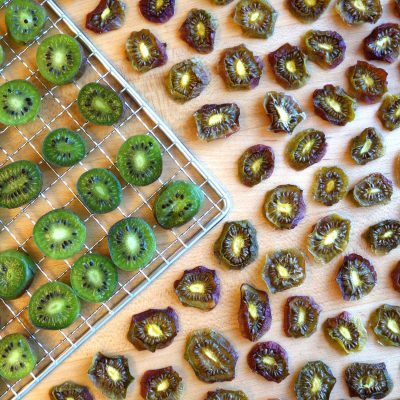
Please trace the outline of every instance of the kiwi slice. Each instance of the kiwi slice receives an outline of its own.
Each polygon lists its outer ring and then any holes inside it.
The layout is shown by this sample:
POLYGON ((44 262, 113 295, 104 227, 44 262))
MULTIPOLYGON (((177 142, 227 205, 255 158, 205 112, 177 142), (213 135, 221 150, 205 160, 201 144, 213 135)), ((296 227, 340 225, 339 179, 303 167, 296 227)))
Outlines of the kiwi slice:
POLYGON ((83 202, 92 213, 106 213, 115 210, 121 202, 122 198, 122 192, 120 183, 113 173, 106 169, 102 168, 94 168, 82 174, 77 183, 77 190, 83 202))
POLYGON ((161 150, 157 141, 151 135, 135 135, 126 140, 119 149, 116 160, 117 166, 121 175, 126 182, 136 186, 146 186, 156 181, 161 176, 163 165, 161 150))
POLYGON ((154 207, 154 214, 156 219, 161 226, 166 229, 169 229, 183 225, 196 215, 202 206, 204 199, 204 195, 201 189, 193 183, 185 181, 175 181, 167 184, 158 195, 154 207))
POLYGON ((28 311, 31 322, 35 327, 51 330, 58 330, 66 328, 72 324, 78 317, 80 312, 80 302, 74 291, 67 285, 61 282, 54 281, 43 285, 36 290, 31 299, 28 306, 28 311))
POLYGON ((40 251, 46 256, 53 259, 65 259, 74 255, 83 248, 86 238, 86 229, 85 225, 77 215, 71 211, 64 209, 56 209, 47 213, 40 218, 35 225, 33 231, 33 238, 40 251))
POLYGON ((80 91, 78 97, 78 107, 82 115, 90 122, 96 125, 103 125, 110 126, 118 122, 122 116, 124 109, 123 103, 119 95, 115 91, 108 87, 102 85, 98 83, 93 82, 85 85, 80 91))
POLYGON ((35 86, 24 80, 13 80, 7 82, 0 86, 0 123, 4 125, 13 126, 25 124, 36 119, 40 109, 41 97, 39 92, 35 86))
POLYGON ((0 377, 9 381, 16 381, 21 379, 28 375, 35 367, 37 360, 36 355, 28 339, 23 335, 19 333, 15 333, 6 336, 0 340, 0 377))
POLYGON ((44 8, 34 0, 14 0, 6 7, 5 20, 8 33, 13 40, 18 43, 29 43, 42 33, 45 24, 47 20, 47 14, 44 8))
POLYGON ((0 169, 0 207, 2 207, 10 209, 19 207, 30 202, 38 196, 42 188, 42 173, 37 165, 27 160, 22 160, 11 163, 5 166, 0 169))
POLYGON ((116 266, 121 269, 129 271, 134 271, 144 267, 150 262, 156 249, 156 239, 153 231, 149 224, 144 220, 139 218, 130 217, 119 221, 112 226, 108 235, 108 245, 111 258, 116 266))
POLYGON ((37 49, 36 58, 38 69, 42 76, 48 81, 57 85, 62 85, 71 82, 81 71, 84 59, 84 55, 81 46, 75 38, 65 34, 58 34, 46 38, 41 42, 37 49))

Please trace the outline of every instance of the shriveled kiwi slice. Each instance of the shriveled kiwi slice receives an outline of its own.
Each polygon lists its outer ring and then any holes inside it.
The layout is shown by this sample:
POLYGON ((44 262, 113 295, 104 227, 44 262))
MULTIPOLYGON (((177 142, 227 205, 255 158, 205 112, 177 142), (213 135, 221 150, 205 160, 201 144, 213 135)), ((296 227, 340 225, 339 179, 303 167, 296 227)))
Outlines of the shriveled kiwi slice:
POLYGON ((142 14, 146 19, 152 22, 159 23, 164 23, 171 19, 175 12, 175 0, 139 0, 139 7, 142 14))
POLYGON ((356 163, 360 165, 364 165, 381 157, 385 154, 385 149, 384 138, 374 127, 370 127, 365 129, 358 135, 352 139, 351 144, 351 157, 356 163))
POLYGON ((370 206, 388 204, 391 200, 393 192, 393 185, 392 181, 387 178, 382 174, 378 173, 373 173, 364 178, 355 185, 353 189, 353 196, 355 201, 361 206, 366 207, 370 206))
POLYGON ((217 389, 216 391, 212 392, 208 392, 205 400, 249 400, 247 396, 244 392, 239 390, 235 391, 233 390, 217 389))
POLYGON ((179 400, 183 398, 183 384, 182 379, 178 373, 171 367, 167 367, 159 369, 146 371, 142 377, 140 382, 141 388, 141 396, 146 400, 165 400, 163 399, 179 400))
POLYGON ((377 60, 392 63, 397 60, 400 52, 400 25, 393 23, 385 23, 377 27, 364 39, 363 46, 365 55, 368 60, 377 60))
POLYGON ((368 23, 374 24, 379 20, 382 15, 382 8, 380 0, 337 0, 335 7, 337 12, 344 22, 351 25, 355 25, 359 24, 368 23))
POLYGON ((96 8, 87 15, 86 20, 86 28, 87 28, 97 33, 102 33, 107 32, 118 29, 122 26, 125 20, 125 9, 126 7, 124 2, 120 0, 100 0, 100 1, 96 8))
POLYGON ((391 278, 393 283, 393 287, 396 291, 400 292, 400 263, 399 261, 391 274, 391 278))
POLYGON ((75 383, 71 381, 68 381, 63 383, 52 388, 50 395, 52 400, 95 400, 87 387, 75 383))
POLYGON ((388 94, 384 98, 380 107, 378 111, 378 116, 382 123, 385 128, 389 130, 394 130, 400 127, 400 95, 396 95, 388 94))
POLYGON ((397 248, 400 244, 400 221, 388 219, 380 222, 374 225, 370 226, 364 236, 367 242, 371 249, 374 253, 384 255, 397 248))
POLYGON ((308 250, 318 262, 324 263, 328 263, 345 250, 348 244, 350 235, 351 224, 350 220, 343 218, 337 214, 332 214, 320 219, 314 227, 312 232, 308 237, 308 250))
POLYGON ((274 33, 275 25, 278 14, 276 10, 271 5, 267 0, 242 0, 235 6, 234 17, 234 22, 242 28, 243 33, 250 37, 261 38, 267 39, 269 37, 274 33))
POLYGON ((371 316, 370 324, 376 336, 379 343, 385 346, 393 346, 400 347, 400 307, 384 304, 374 311, 374 312, 371 316))
POLYGON ((214 255, 230 269, 235 270, 241 270, 253 262, 258 257, 258 247, 257 234, 256 230, 250 221, 246 220, 241 221, 236 221, 226 222, 221 233, 214 246, 214 255))
POLYGON ((301 21, 306 22, 312 22, 317 20, 323 13, 327 8, 331 0, 287 0, 288 7, 294 16, 298 17, 301 21))

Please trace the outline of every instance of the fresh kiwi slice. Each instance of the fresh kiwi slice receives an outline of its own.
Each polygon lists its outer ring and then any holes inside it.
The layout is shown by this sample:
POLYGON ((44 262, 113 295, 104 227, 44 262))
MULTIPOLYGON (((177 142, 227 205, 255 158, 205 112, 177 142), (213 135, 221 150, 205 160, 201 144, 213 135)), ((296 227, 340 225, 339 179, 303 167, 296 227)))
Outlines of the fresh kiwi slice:
POLYGON ((7 250, 0 253, 0 298, 9 300, 19 298, 27 288, 28 288, 32 281, 37 267, 29 255, 21 251, 13 250, 7 250))
POLYGON ((29 303, 28 309, 29 317, 33 325, 39 328, 54 330, 58 330, 66 328, 72 324, 77 319, 80 312, 80 302, 74 291, 67 285, 61 282, 54 281, 43 285, 35 291, 29 303))
POLYGON ((130 217, 119 221, 112 226, 108 235, 108 245, 111 258, 116 266, 121 269, 129 271, 135 271, 147 265, 151 260, 156 249, 156 239, 153 231, 149 224, 144 220, 139 218, 130 217))
POLYGON ((6 336, 0 340, 0 377, 9 381, 16 381, 21 379, 28 375, 35 367, 37 360, 36 355, 28 339, 23 335, 19 333, 15 333, 6 336))
POLYGON ((13 40, 18 43, 29 43, 42 33, 45 24, 47 19, 47 14, 44 8, 34 0, 14 0, 6 7, 5 19, 8 33, 13 40))
POLYGON ((118 282, 118 275, 116 267, 109 258, 99 254, 85 254, 76 261, 72 267, 70 277, 71 285, 78 297, 85 301, 98 303, 107 301, 114 293, 118 282))
POLYGON ((96 125, 102 125, 111 126, 119 121, 124 111, 124 106, 120 96, 115 91, 108 87, 102 85, 98 83, 93 82, 85 85, 80 91, 78 97, 78 107, 82 115, 90 122, 96 125))
POLYGON ((122 198, 122 192, 120 183, 113 173, 104 168, 94 168, 82 174, 77 183, 77 190, 83 202, 92 213, 106 213, 115 210, 121 202, 122 198))
POLYGON ((0 123, 4 125, 13 126, 25 124, 36 119, 40 109, 41 99, 40 93, 35 86, 28 82, 23 80, 13 80, 7 82, 0 86, 0 123))
POLYGON ((38 69, 42 76, 48 81, 57 85, 62 85, 70 82, 79 74, 84 63, 84 55, 81 46, 75 38, 65 34, 58 34, 46 38, 41 42, 37 49, 36 58, 38 69))
POLYGON ((71 211, 64 209, 57 209, 49 212, 41 217, 34 226, 33 233, 33 238, 37 246, 44 255, 53 259, 65 259, 72 256, 81 250, 84 245, 86 238, 86 229, 85 225, 77 215, 71 211))
POLYGON ((161 175, 163 166, 161 150, 157 141, 151 135, 135 135, 126 140, 119 149, 116 160, 117 166, 121 175, 126 182, 136 186, 146 186, 156 181, 161 175))
POLYGON ((19 207, 30 202, 38 196, 42 188, 42 173, 37 165, 27 160, 20 160, 7 165, 0 169, 0 207, 2 207, 10 209, 19 207))

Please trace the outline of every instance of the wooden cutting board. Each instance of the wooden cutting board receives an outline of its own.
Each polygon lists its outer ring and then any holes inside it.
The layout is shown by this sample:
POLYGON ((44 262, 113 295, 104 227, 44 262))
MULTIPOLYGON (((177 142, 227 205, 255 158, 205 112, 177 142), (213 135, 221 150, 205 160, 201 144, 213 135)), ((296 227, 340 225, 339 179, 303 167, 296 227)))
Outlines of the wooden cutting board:
MULTIPOLYGON (((348 87, 346 69, 362 58, 361 41, 374 28, 368 24, 356 27, 345 26, 332 7, 313 26, 300 23, 290 15, 282 0, 270 0, 279 13, 275 34, 268 40, 249 39, 233 24, 231 15, 236 2, 224 7, 214 6, 212 0, 177 0, 177 14, 165 25, 151 24, 141 17, 136 0, 129 0, 126 22, 121 30, 102 35, 88 34, 104 53, 153 105, 187 145, 226 187, 232 195, 233 207, 229 220, 249 219, 257 226, 261 257, 242 272, 228 271, 218 264, 212 253, 212 246, 221 229, 220 225, 122 312, 29 394, 28 399, 46 399, 49 388, 68 379, 90 386, 97 398, 103 398, 90 382, 86 373, 93 355, 98 351, 113 354, 124 354, 129 357, 131 368, 136 380, 129 391, 128 399, 139 399, 139 380, 146 370, 172 365, 183 377, 186 388, 184 399, 203 400, 208 391, 219 387, 243 389, 252 400, 278 399, 294 399, 293 386, 299 370, 307 361, 321 359, 331 367, 337 380, 331 399, 349 398, 343 375, 345 366, 352 361, 375 362, 385 361, 396 386, 388 399, 400 398, 399 370, 400 354, 399 349, 379 346, 370 328, 367 346, 361 353, 346 356, 328 343, 321 329, 310 338, 296 340, 285 337, 282 326, 283 306, 289 295, 312 295, 323 308, 322 321, 345 310, 358 314, 366 324, 371 312, 383 303, 400 305, 399 294, 393 290, 389 275, 400 257, 400 249, 385 256, 372 256, 360 234, 370 225, 386 218, 399 218, 400 202, 396 159, 399 152, 399 132, 384 132, 388 150, 384 157, 366 166, 356 166, 349 156, 348 146, 350 139, 370 125, 383 129, 375 115, 379 105, 360 105, 355 121, 341 128, 329 124, 314 115, 311 100, 312 92, 327 83, 348 87), (351 241, 346 252, 358 252, 372 261, 378 273, 378 284, 371 294, 356 303, 343 301, 334 279, 342 257, 323 267, 309 259, 306 282, 302 287, 270 296, 273 313, 272 329, 262 339, 276 341, 288 350, 291 375, 280 384, 270 383, 250 371, 245 358, 253 344, 240 336, 237 320, 240 284, 247 282, 265 290, 261 275, 265 253, 273 249, 295 247, 305 250, 306 236, 317 219, 335 211, 350 218, 352 222, 351 241), (310 63, 311 80, 304 88, 291 92, 306 110, 309 118, 298 128, 317 128, 326 132, 329 144, 328 152, 320 164, 298 173, 289 168, 282 155, 289 136, 268 131, 269 122, 263 111, 263 98, 267 90, 282 90, 275 80, 268 64, 258 88, 251 91, 228 91, 216 69, 223 49, 244 42, 266 61, 266 55, 284 43, 299 44, 300 38, 311 26, 315 29, 336 29, 345 37, 348 50, 344 63, 332 71, 325 71, 310 63), (211 55, 200 56, 212 72, 212 82, 199 98, 182 105, 171 100, 165 89, 164 78, 172 65, 197 54, 180 39, 177 32, 191 7, 206 8, 218 17, 220 27, 215 51, 211 55), (348 198, 330 208, 319 205, 311 199, 310 184, 319 166, 339 165, 348 173, 351 186, 368 174, 379 171, 396 181, 394 198, 389 205, 367 209, 355 208, 348 198), (186 337, 193 329, 211 327, 223 332, 240 353, 236 378, 233 382, 209 385, 199 382, 183 357, 186 337), (153 354, 135 350, 126 338, 131 316, 148 308, 173 306, 180 316, 181 332, 172 345, 153 354), (222 283, 222 298, 218 308, 208 313, 184 307, 177 301, 172 284, 187 268, 204 265, 218 270, 222 283), (295 183, 304 189, 308 207, 306 217, 297 228, 291 231, 276 231, 261 214, 265 191, 286 183, 295 183), (202 143, 197 139, 192 113, 206 103, 234 102, 238 103, 242 112, 242 130, 230 139, 211 143, 202 143), (130 31, 149 28, 168 44, 169 61, 167 65, 143 75, 134 72, 126 58, 124 50, 125 41, 130 31), (237 160, 246 148, 257 143, 273 146, 276 157, 276 170, 269 180, 251 189, 243 187, 237 179, 237 160)), ((83 27, 86 13, 95 7, 97 0, 61 0, 61 4, 79 25, 83 27)), ((389 92, 399 92, 399 62, 383 66, 389 73, 389 92)), ((393 1, 382 0, 384 14, 379 22, 400 22, 393 12, 393 1)))

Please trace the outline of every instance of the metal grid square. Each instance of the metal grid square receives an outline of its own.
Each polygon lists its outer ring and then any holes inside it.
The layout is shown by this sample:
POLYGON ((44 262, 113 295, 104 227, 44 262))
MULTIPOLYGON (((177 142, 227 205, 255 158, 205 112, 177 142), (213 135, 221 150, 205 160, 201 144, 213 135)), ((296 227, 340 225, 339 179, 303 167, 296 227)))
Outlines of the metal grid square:
MULTIPOLYGON (((9 210, 0 209, 0 241, 2 249, 19 248, 29 253, 37 263, 38 271, 30 288, 21 298, 8 302, 0 301, 0 311, 4 325, 0 330, 0 338, 10 333, 20 332, 29 336, 38 354, 38 364, 29 376, 15 383, 6 382, 0 379, 0 399, 22 398, 42 379, 146 287, 222 219, 228 212, 229 200, 224 191, 135 90, 109 63, 58 6, 53 0, 42 0, 41 4, 48 10, 49 18, 43 37, 57 33, 66 33, 75 37, 81 44, 87 55, 87 67, 84 75, 69 85, 54 86, 45 81, 37 71, 35 57, 38 40, 27 46, 16 46, 6 34, 0 39, 5 51, 7 63, 0 71, 0 84, 12 79, 26 79, 35 85, 41 93, 43 106, 39 118, 34 122, 19 127, 0 127, 0 167, 17 160, 28 159, 38 163, 44 175, 44 185, 41 195, 29 204, 19 209, 9 210), (83 304, 80 318, 70 327, 62 331, 51 332, 37 329, 31 325, 27 312, 27 306, 32 293, 44 283, 55 280, 68 281, 70 268, 74 261, 85 252, 96 252, 107 254, 107 232, 115 221, 132 215, 143 217, 153 226, 157 239, 157 249, 153 260, 141 270, 134 273, 120 271, 118 289, 112 298, 103 304, 83 304), (122 183, 124 199, 118 209, 105 215, 92 215, 76 194, 75 186, 78 176, 92 167, 105 167, 116 173, 114 161, 117 149, 130 135, 145 133, 154 137, 160 144, 163 156, 164 171, 158 181, 147 187, 139 188, 122 183), (67 207, 77 213, 86 224, 89 234, 84 250, 73 258, 63 261, 49 260, 42 255, 34 243, 31 233, 35 222, 46 212, 59 207, 67 207), (157 225, 152 212, 152 207, 155 197, 163 185, 175 179, 191 180, 202 188, 206 200, 200 213, 189 224, 167 232, 157 225), (111 127, 97 127, 86 122, 79 113, 76 102, 77 94, 82 86, 93 80, 109 86, 121 94, 125 102, 125 115, 119 124, 111 127), (43 159, 41 152, 41 144, 46 134, 59 127, 66 127, 79 132, 86 142, 88 151, 86 158, 77 165, 69 168, 54 168, 43 159)), ((0 10, 0 20, 4 13, 3 6, 0 10)))

